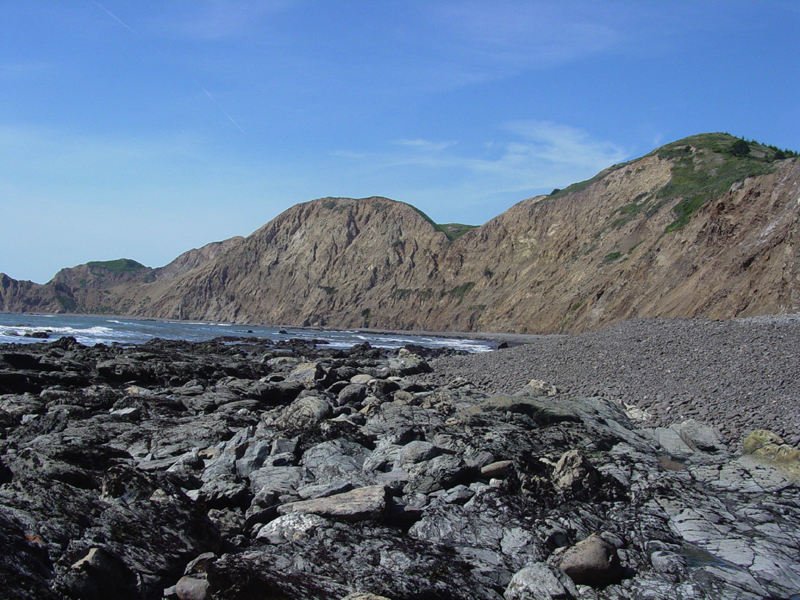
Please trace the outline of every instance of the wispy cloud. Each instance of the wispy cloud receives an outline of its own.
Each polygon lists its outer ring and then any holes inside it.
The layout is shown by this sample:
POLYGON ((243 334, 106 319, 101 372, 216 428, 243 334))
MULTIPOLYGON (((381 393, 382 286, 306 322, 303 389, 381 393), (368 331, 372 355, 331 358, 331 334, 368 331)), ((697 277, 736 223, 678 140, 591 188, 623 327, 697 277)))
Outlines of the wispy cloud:
POLYGON ((400 139, 393 142, 396 145, 409 147, 431 152, 439 152, 457 144, 455 141, 435 142, 422 139, 400 139))
POLYGON ((179 5, 180 10, 171 11, 156 23, 156 27, 164 32, 198 40, 215 41, 241 37, 257 31, 268 17, 288 9, 297 4, 297 0, 261 0, 257 1, 247 0, 205 0, 200 2, 193 2, 188 7, 184 4, 179 5))
POLYGON ((433 5, 432 12, 434 18, 442 24, 452 43, 456 43, 458 51, 495 65, 501 64, 513 69, 550 66, 601 52, 621 42, 624 36, 615 25, 611 10, 599 10, 584 2, 559 3, 543 2, 523 2, 500 0, 490 3, 472 0, 433 5))
MULTIPOLYGON (((507 123, 499 128, 500 138, 472 148, 473 154, 468 154, 469 149, 462 145, 456 150, 451 143, 437 144, 423 140, 406 140, 401 149, 378 154, 352 153, 348 156, 381 171, 389 172, 411 168, 450 173, 452 188, 469 187, 483 190, 479 193, 485 197, 501 192, 536 193, 555 187, 561 187, 590 177, 608 166, 625 160, 630 153, 610 142, 595 139, 587 132, 580 129, 547 121, 526 120, 507 123), (453 175, 453 170, 462 174, 453 175)), ((347 153, 338 153, 345 158, 347 153)))
POLYGON ((611 164, 624 160, 627 154, 624 150, 612 143, 593 139, 586 131, 550 121, 540 121, 526 120, 508 123, 505 127, 507 131, 517 135, 525 141, 509 144, 507 151, 507 156, 513 157, 523 163, 534 163, 540 161, 572 167, 600 170, 611 164))

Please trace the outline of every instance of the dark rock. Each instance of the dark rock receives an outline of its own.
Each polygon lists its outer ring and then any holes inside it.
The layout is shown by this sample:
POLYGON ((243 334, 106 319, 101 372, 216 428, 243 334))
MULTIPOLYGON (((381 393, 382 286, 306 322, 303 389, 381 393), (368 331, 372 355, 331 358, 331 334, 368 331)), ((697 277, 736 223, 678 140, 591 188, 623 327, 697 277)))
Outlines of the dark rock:
POLYGON ((623 572, 616 548, 598 535, 593 534, 565 551, 556 560, 557 566, 567 574, 575 583, 588 585, 596 587, 617 583, 623 578, 623 572))
POLYGON ((110 594, 123 600, 136 600, 141 597, 137 587, 137 579, 135 575, 121 559, 105 549, 95 547, 90 549, 87 554, 62 573, 59 584, 66 588, 72 597, 88 600, 106 600, 110 594))
MULTIPOLYGON (((639 431, 622 403, 633 388, 592 386, 602 397, 573 394, 549 373, 525 372, 523 383, 538 375, 559 383, 558 393, 543 385, 526 385, 516 393, 488 395, 480 388, 489 370, 437 385, 419 375, 393 377, 386 352, 363 346, 353 355, 298 342, 281 351, 253 339, 198 343, 162 340, 135 348, 81 346, 72 342, 0 347, 0 355, 25 355, 17 367, 0 360, 0 382, 17 380, 25 390, 0 394, 0 568, 7 598, 91 598, 100 582, 116 581, 123 598, 191 597, 187 582, 212 598, 341 598, 360 593, 396 599, 429 598, 479 600, 575 593, 545 562, 570 568, 575 540, 598 539, 607 565, 584 580, 596 588, 579 587, 580 595, 597 600, 663 597, 685 600, 788 598, 800 593, 796 533, 800 528, 800 497, 789 462, 773 459, 794 456, 789 446, 768 436, 749 441, 753 454, 732 455, 711 429, 684 419, 639 431), (303 363, 315 363, 310 379, 288 381, 303 363), (677 471, 662 467, 665 455, 681 465, 677 471), (534 578, 527 569, 546 569, 534 578)), ((678 390, 664 389, 663 401, 687 401, 678 390)))

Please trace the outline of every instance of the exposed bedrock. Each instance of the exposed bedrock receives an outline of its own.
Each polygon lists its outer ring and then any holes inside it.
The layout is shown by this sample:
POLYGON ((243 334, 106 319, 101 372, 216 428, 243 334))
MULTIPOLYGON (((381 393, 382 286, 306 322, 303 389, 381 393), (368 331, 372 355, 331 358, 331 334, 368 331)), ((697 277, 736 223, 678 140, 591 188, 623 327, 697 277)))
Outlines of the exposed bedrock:
POLYGON ((574 598, 603 599, 739 599, 788 598, 800 593, 800 491, 792 446, 772 433, 758 432, 742 450, 731 451, 717 431, 697 420, 647 428, 630 419, 623 403, 609 396, 565 394, 542 380, 502 394, 487 393, 464 377, 441 382, 421 381, 419 373, 431 368, 429 358, 407 351, 389 353, 361 346, 349 352, 298 346, 291 355, 267 341, 153 342, 134 348, 84 346, 68 341, 0 348, 0 547, 4 597, 61 599, 148 598, 237 600, 250 599, 485 599, 574 598))

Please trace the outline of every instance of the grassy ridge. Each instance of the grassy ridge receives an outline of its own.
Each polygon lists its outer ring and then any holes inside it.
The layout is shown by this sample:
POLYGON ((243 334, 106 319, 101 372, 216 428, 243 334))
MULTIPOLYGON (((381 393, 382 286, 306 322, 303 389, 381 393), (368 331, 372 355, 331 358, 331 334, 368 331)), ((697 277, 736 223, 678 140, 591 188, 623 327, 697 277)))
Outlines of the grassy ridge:
POLYGON ((131 259, 123 258, 109 261, 93 261, 86 263, 88 268, 93 270, 98 268, 116 274, 132 272, 148 268, 140 263, 131 259))
POLYGON ((747 178, 773 172, 778 166, 777 161, 796 154, 722 133, 696 135, 664 146, 655 152, 660 158, 673 160, 671 181, 659 191, 648 209, 648 213, 657 211, 662 205, 675 199, 681 198, 674 208, 675 220, 666 228, 666 232, 677 230, 686 224, 693 213, 710 200, 728 191, 734 184, 747 178))

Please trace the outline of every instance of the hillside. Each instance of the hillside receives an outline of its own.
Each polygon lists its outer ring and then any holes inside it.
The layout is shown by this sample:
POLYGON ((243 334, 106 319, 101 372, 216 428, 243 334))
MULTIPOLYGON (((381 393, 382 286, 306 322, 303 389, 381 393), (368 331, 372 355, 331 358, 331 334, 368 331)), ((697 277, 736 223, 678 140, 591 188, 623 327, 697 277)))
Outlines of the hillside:
POLYGON ((0 309, 10 311, 117 313, 138 316, 252 323, 442 331, 487 331, 532 333, 588 331, 632 317, 697 317, 722 318, 800 311, 800 257, 797 250, 800 161, 773 147, 743 141, 726 134, 703 134, 668 144, 637 160, 608 168, 593 178, 547 195, 524 200, 479 228, 436 224, 412 206, 383 198, 360 199, 327 198, 296 205, 250 235, 187 253, 162 269, 112 267, 105 263, 92 263, 63 271, 44 287, 3 277, 0 281, 0 309))

